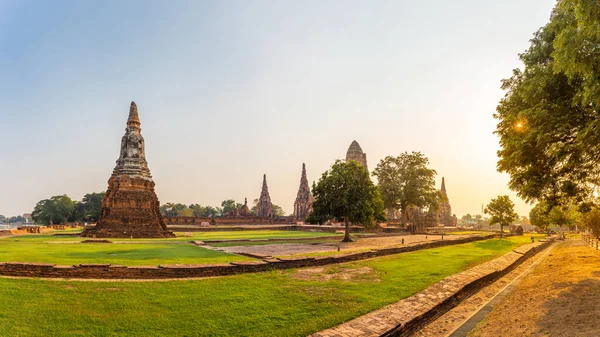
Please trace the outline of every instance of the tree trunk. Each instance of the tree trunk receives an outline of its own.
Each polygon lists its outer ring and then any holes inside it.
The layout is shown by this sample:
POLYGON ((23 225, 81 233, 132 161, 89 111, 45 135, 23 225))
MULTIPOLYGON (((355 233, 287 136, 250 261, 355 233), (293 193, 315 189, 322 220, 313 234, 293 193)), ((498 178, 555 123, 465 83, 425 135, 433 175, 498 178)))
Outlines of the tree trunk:
POLYGON ((503 237, 503 227, 505 226, 501 225, 500 224, 501 228, 501 234, 500 239, 504 238, 503 237))
POLYGON ((350 225, 348 217, 344 217, 345 227, 345 235, 343 240, 341 241, 344 242, 352 242, 351 238, 350 237, 350 225))

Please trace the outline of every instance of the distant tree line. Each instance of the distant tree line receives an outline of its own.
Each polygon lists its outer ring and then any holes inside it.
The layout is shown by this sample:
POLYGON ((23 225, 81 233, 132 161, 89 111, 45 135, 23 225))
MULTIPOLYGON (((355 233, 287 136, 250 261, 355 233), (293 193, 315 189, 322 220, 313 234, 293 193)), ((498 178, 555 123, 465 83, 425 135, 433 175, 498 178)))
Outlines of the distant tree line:
POLYGON ((64 224, 68 222, 94 222, 98 221, 101 213, 102 205, 102 199, 105 193, 90 193, 85 195, 81 201, 75 201, 66 195, 54 196, 50 198, 39 201, 36 205, 32 213, 32 218, 34 223, 46 225, 59 224, 64 224))
MULTIPOLYGON (((221 206, 204 206, 197 204, 193 204, 187 205, 179 203, 173 203, 169 202, 160 206, 160 210, 163 216, 200 217, 220 217, 234 210, 242 208, 244 204, 236 201, 233 199, 227 199, 221 202, 221 206)), ((275 216, 285 216, 286 214, 282 207, 275 204, 272 204, 275 216)), ((259 199, 255 199, 250 210, 253 215, 256 215, 256 210, 259 199)))
POLYGON ((26 221, 26 219, 22 216, 17 216, 7 217, 3 215, 0 215, 0 223, 5 223, 9 224, 16 223, 22 223, 26 221))

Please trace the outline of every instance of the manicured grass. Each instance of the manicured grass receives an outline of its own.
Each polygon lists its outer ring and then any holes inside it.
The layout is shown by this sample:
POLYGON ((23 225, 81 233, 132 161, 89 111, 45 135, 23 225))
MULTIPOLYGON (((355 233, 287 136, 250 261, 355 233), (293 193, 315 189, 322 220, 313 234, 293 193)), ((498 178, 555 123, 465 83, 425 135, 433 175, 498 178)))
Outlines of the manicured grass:
POLYGON ((14 336, 60 335, 64 336, 107 335, 150 336, 181 335, 219 336, 303 336, 340 323, 405 298, 448 276, 464 270, 471 266, 501 255, 520 245, 530 242, 529 236, 500 240, 496 239, 421 251, 326 267, 319 273, 309 273, 296 270, 276 271, 190 281, 146 282, 87 282, 0 278, 0 323, 3 335, 14 336), (334 277, 340 273, 362 270, 349 280, 334 277), (333 278, 326 281, 323 275, 333 278))
POLYGON ((172 264, 204 264, 223 263, 252 260, 246 257, 211 250, 186 243, 178 244, 110 244, 52 243, 33 240, 29 237, 19 237, 0 241, 0 262, 33 262, 66 265, 93 263, 124 265, 149 265, 172 264))
MULTIPOLYGON (((193 264, 205 264, 222 263, 253 260, 246 257, 211 250, 186 243, 186 241, 252 239, 290 239, 335 236, 335 233, 291 231, 264 230, 260 231, 202 232, 193 233, 189 236, 184 236, 181 232, 179 237, 170 239, 109 239, 114 244, 83 244, 79 242, 89 239, 73 236, 60 236, 45 234, 39 234, 8 237, 0 239, 0 262, 33 262, 66 265, 89 263, 105 263, 125 265, 193 264)), ((233 245, 254 244, 252 243, 240 243, 233 245)))
POLYGON ((248 239, 252 240, 261 239, 277 239, 310 238, 320 237, 337 236, 341 238, 343 234, 336 233, 322 232, 287 231, 278 230, 262 230, 258 231, 241 231, 207 232, 191 232, 189 237, 184 233, 176 233, 178 236, 177 240, 198 240, 202 241, 207 240, 227 240, 248 239))
POLYGON ((459 231, 455 232, 450 232, 444 233, 447 235, 486 235, 499 233, 500 232, 488 231, 459 231))

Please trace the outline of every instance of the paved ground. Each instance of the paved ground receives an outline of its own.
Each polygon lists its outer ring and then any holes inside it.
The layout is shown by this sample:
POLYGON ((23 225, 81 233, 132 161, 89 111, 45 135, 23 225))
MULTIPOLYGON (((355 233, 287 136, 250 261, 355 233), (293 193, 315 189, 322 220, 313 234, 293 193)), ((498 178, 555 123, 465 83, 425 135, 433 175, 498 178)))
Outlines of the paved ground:
POLYGON ((477 328, 469 334, 470 337, 489 336, 572 336, 583 337, 600 336, 600 253, 593 250, 579 240, 570 240, 555 248, 550 255, 503 300, 495 308, 477 328))
MULTIPOLYGON (((333 252, 337 251, 339 245, 340 251, 353 251, 380 248, 393 247, 402 245, 403 238, 405 245, 419 243, 441 239, 440 235, 404 235, 402 236, 396 236, 369 238, 362 238, 350 243, 341 243, 338 241, 314 244, 278 244, 251 246, 243 246, 221 247, 220 250, 231 253, 238 253, 255 254, 269 256, 287 256, 321 252, 333 252)), ((446 235, 444 240, 449 240, 463 238, 470 235, 446 235)))
POLYGON ((516 285, 525 277, 551 253, 552 247, 544 251, 529 259, 503 277, 464 301, 456 307, 414 335, 416 336, 439 337, 444 337, 448 336, 455 337, 465 336, 491 311, 494 304, 501 299, 501 295, 511 292, 516 285))
MULTIPOLYGON (((533 247, 542 244, 536 241, 536 243, 523 246, 514 251, 518 252, 510 252, 491 261, 481 264, 463 272, 450 276, 419 293, 400 301, 330 329, 315 333, 312 337, 380 336, 399 325, 403 325, 426 312, 454 294, 468 284, 495 271, 506 268, 519 258, 527 251, 533 247)), ((500 336, 518 336, 516 335, 496 335, 500 336)))

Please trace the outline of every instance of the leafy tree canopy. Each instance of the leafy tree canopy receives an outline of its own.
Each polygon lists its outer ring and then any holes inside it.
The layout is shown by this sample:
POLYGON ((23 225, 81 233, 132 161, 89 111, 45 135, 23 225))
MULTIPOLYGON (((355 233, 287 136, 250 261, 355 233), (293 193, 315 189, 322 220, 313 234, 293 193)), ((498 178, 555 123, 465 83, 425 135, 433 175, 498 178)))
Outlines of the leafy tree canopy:
POLYGON ((381 194, 385 208, 389 210, 395 210, 400 209, 404 215, 408 206, 414 206, 434 211, 441 200, 441 195, 435 187, 435 179, 436 171, 428 167, 429 161, 422 153, 418 152, 409 153, 405 152, 396 157, 389 156, 381 160, 372 174, 377 177, 379 190, 381 194))
POLYGON ((343 242, 350 242, 350 223, 357 224, 363 224, 368 226, 380 221, 385 221, 384 206, 379 190, 373 183, 366 168, 353 161, 348 162, 336 161, 330 169, 323 173, 318 183, 313 184, 313 195, 315 200, 313 204, 313 211, 306 221, 322 223, 327 220, 334 219, 344 219, 345 225, 345 236, 343 242))
POLYGON ((69 221, 75 210, 75 203, 71 198, 66 195, 56 196, 49 199, 42 200, 37 203, 32 214, 32 218, 36 223, 49 225, 54 224, 63 224, 69 221))
POLYGON ((501 228, 501 236, 502 236, 504 227, 512 224, 519 219, 518 215, 514 210, 514 204, 508 196, 499 196, 496 198, 491 200, 491 201, 486 207, 484 211, 485 213, 490 215, 490 225, 499 224, 501 228))
POLYGON ((585 205, 590 203, 599 178, 600 142, 600 45, 600 7, 597 1, 579 0, 562 0, 557 3, 549 23, 533 35, 530 48, 520 55, 525 69, 515 69, 511 78, 503 80, 502 88, 508 92, 499 104, 495 116, 499 121, 496 132, 500 138, 501 149, 499 155, 498 170, 510 174, 509 186, 527 201, 545 200, 552 206, 572 203, 585 205))

